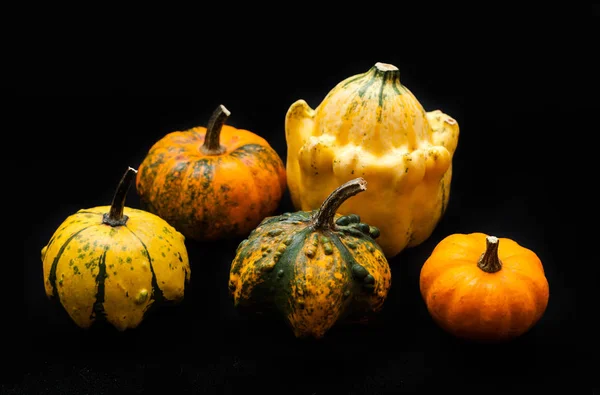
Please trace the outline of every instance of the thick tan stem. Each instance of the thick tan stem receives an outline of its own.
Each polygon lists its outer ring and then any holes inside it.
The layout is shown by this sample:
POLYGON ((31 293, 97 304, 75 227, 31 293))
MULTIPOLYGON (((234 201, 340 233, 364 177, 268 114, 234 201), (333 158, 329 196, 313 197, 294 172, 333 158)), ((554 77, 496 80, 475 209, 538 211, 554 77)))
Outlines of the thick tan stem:
POLYGON ((486 250, 481 256, 478 262, 478 267, 482 270, 488 273, 494 273, 500 271, 502 268, 502 263, 499 258, 498 254, 499 240, 496 236, 488 236, 486 239, 486 250))
POLYGON ((334 227, 334 218, 337 211, 342 204, 349 198, 361 192, 366 190, 367 181, 360 177, 345 183, 332 192, 323 203, 313 218, 313 227, 316 229, 325 229, 334 227))

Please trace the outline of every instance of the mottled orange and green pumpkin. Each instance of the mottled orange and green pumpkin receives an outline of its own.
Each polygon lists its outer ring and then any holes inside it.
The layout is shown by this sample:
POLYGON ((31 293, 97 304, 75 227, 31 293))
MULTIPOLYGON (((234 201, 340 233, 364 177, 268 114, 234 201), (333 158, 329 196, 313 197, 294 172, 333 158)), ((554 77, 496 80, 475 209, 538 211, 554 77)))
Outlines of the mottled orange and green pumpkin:
POLYGON ((219 106, 210 119, 206 128, 200 127, 169 133, 152 146, 139 168, 136 184, 137 190, 145 209, 160 216, 189 238, 202 241, 245 236, 265 218, 277 209, 286 187, 286 172, 281 158, 265 139, 247 130, 235 128, 224 124, 230 113, 224 106, 219 106))
POLYGON ((366 182, 361 178, 348 182, 336 189, 323 203, 320 209, 311 212, 301 211, 267 218, 239 245, 230 270, 229 289, 237 308, 256 313, 273 312, 282 317, 291 327, 296 337, 307 337, 322 338, 336 323, 364 320, 381 310, 391 285, 391 272, 387 261, 381 249, 375 240, 379 235, 379 229, 360 222, 358 215, 341 215, 336 213, 338 207, 348 198, 366 189, 366 182))
POLYGON ((111 206, 103 206, 80 210, 67 218, 57 229, 41 253, 45 291, 48 297, 59 301, 71 318, 79 327, 87 328, 97 321, 106 321, 120 331, 139 326, 149 308, 159 302, 180 302, 184 296, 184 289, 190 278, 190 268, 183 235, 159 217, 148 212, 123 206, 127 192, 134 179, 136 171, 130 167, 119 184, 111 206))

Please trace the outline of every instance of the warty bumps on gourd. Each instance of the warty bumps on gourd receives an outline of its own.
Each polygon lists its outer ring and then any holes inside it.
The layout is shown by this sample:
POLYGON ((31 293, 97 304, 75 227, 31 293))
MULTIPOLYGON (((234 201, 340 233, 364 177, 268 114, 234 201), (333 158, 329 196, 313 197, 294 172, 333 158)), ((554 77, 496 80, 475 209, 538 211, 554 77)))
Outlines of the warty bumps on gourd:
POLYGON ((380 234, 378 229, 363 222, 359 216, 353 214, 342 216, 336 212, 341 203, 367 189, 365 179, 357 178, 338 187, 324 201, 319 209, 309 212, 300 211, 267 218, 239 245, 230 270, 229 289, 236 307, 243 311, 268 316, 272 313, 286 321, 293 330, 296 337, 312 337, 320 340, 337 323, 367 322, 381 310, 391 286, 391 271, 383 252, 375 240, 380 234))
POLYGON ((418 245, 429 237, 445 211, 449 201, 452 172, 452 159, 458 143, 459 127, 457 121, 439 110, 427 112, 416 98, 401 82, 399 69, 391 64, 377 63, 368 71, 348 78, 337 84, 314 111, 303 99, 292 104, 286 115, 285 126, 288 153, 286 166, 288 187, 294 206, 299 210, 315 210, 333 188, 355 177, 364 177, 370 186, 368 191, 344 203, 340 208, 340 213, 356 213, 365 222, 380 229, 381 235, 378 242, 388 258, 395 256, 405 248, 418 245))

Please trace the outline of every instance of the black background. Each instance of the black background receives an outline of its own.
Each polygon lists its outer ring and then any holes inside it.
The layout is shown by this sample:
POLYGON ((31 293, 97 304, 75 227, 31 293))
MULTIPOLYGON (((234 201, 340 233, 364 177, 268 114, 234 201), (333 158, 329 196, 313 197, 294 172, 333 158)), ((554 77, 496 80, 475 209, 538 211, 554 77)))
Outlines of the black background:
MULTIPOLYGON (((407 39, 408 26, 393 26, 390 33, 375 26, 315 29, 324 22, 305 21, 314 29, 305 31, 296 25, 266 26, 240 26, 238 33, 225 23, 218 33, 204 26, 184 43, 147 30, 108 40, 106 24, 93 35, 57 25, 21 46, 13 101, 17 124, 13 134, 27 146, 26 160, 30 177, 22 184, 29 199, 35 199, 35 210, 25 210, 24 300, 27 314, 21 341, 14 344, 20 358, 3 380, 2 393, 148 393, 166 383, 171 393, 269 392, 310 394, 450 391, 521 393, 561 388, 575 394, 591 394, 594 361, 581 322, 581 276, 573 264, 577 236, 578 215, 573 215, 570 160, 564 151, 574 133, 581 142, 596 129, 576 123, 597 109, 589 78, 596 67, 591 55, 599 49, 592 23, 598 24, 598 7, 552 8, 532 10, 461 10, 462 19, 446 10, 413 28, 414 35, 407 39), (428 110, 440 109, 457 119, 461 129, 448 211, 428 241, 390 260, 394 284, 378 321, 365 328, 334 328, 321 342, 296 340, 285 327, 247 321, 237 314, 227 294, 228 270, 239 239, 210 244, 187 242, 192 268, 192 281, 182 305, 155 312, 138 329, 120 334, 105 330, 80 331, 44 295, 40 251, 60 223, 77 209, 109 204, 115 187, 127 166, 137 167, 152 144, 168 132, 205 125, 211 112, 222 103, 232 112, 228 124, 263 135, 286 161, 284 118, 288 106, 301 97, 314 108, 332 87, 342 79, 366 70, 379 61, 399 66, 402 81, 428 110), (450 233, 477 231, 512 238, 537 253, 544 264, 551 291, 547 313, 529 333, 508 344, 483 346, 460 341, 442 332, 430 319, 418 289, 419 270, 435 245, 450 233)), ((138 197, 132 188, 126 205, 138 208, 138 197)), ((287 194, 278 212, 294 210, 287 194)), ((405 14, 397 24, 411 19, 405 14)))

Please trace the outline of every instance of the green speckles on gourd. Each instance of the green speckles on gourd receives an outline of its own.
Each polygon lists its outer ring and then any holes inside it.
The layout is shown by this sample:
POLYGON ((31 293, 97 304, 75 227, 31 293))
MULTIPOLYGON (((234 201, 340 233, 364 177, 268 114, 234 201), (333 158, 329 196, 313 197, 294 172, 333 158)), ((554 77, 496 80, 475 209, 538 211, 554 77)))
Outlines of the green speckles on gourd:
POLYGON ((268 247, 268 246, 267 244, 263 244, 261 247, 261 251, 266 251, 268 247))
POLYGON ((277 273, 277 277, 280 278, 282 278, 284 276, 285 272, 283 269, 280 269, 277 273))
POLYGON ((283 254, 285 251, 287 247, 287 245, 283 243, 279 245, 277 249, 277 253, 283 254))
POLYGON ((366 248, 368 252, 372 253, 376 250, 375 249, 371 243, 366 243, 366 248))
POLYGON ((148 293, 147 289, 143 289, 139 291, 135 298, 135 303, 139 305, 139 304, 143 304, 147 299, 148 297, 148 293))
POLYGON ((284 239, 283 243, 287 246, 288 246, 292 243, 293 239, 294 238, 290 236, 285 239, 284 239))
POLYGON ((346 241, 345 244, 348 248, 352 249, 356 249, 357 248, 357 244, 355 242, 351 241, 346 241))

